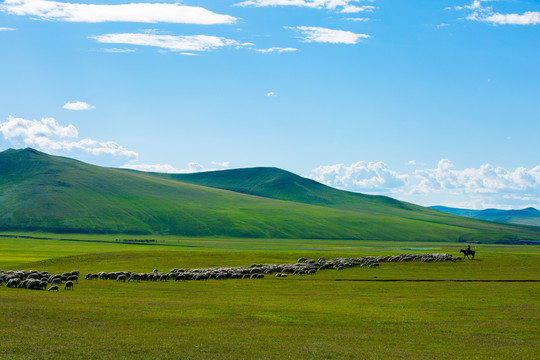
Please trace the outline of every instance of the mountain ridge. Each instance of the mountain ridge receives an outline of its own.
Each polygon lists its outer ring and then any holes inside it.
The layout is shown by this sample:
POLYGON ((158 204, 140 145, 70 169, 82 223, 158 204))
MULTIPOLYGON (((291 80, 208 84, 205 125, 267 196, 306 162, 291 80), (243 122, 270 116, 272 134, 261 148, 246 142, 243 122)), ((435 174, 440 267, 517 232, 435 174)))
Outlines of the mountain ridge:
POLYGON ((438 205, 436 206, 430 206, 430 208, 439 211, 450 214, 469 217, 472 218, 499 222, 520 224, 527 225, 540 226, 540 210, 533 207, 529 207, 521 209, 503 210, 502 209, 490 208, 482 210, 478 210, 458 208, 448 207, 438 205))

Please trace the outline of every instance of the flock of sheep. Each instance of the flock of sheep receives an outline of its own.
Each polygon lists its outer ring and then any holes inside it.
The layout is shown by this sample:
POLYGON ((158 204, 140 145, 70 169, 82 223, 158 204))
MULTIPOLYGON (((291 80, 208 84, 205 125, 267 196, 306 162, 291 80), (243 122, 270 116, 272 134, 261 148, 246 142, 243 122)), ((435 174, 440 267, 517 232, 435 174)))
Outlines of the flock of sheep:
MULTIPOLYGON (((357 258, 337 258, 327 261, 323 256, 316 260, 303 257, 299 259, 297 263, 289 264, 253 264, 248 267, 225 267, 194 269, 173 269, 166 273, 160 272, 156 269, 149 273, 141 273, 126 271, 89 273, 85 276, 85 280, 114 280, 118 282, 125 282, 181 280, 236 279, 261 279, 271 274, 275 274, 275 277, 286 277, 290 275, 310 275, 324 269, 334 269, 338 271, 351 267, 362 267, 377 268, 381 262, 401 262, 416 261, 429 262, 462 260, 458 257, 454 258, 451 254, 435 253, 433 254, 405 254, 393 256, 369 256, 357 258)), ((75 283, 78 283, 79 271, 73 271, 61 274, 52 275, 45 271, 41 272, 34 270, 25 271, 17 270, 0 271, 0 285, 6 284, 9 288, 21 288, 37 290, 46 290, 50 284, 48 291, 58 291, 61 285, 65 290, 72 290, 75 283)))
POLYGON ((6 287, 13 288, 22 288, 34 290, 46 290, 48 285, 51 285, 48 291, 58 291, 60 286, 64 284, 64 290, 73 290, 74 283, 78 283, 78 279, 79 271, 72 271, 67 273, 52 275, 45 271, 41 272, 34 270, 15 270, 17 271, 9 270, 7 271, 0 271, 0 285, 6 284, 6 287))

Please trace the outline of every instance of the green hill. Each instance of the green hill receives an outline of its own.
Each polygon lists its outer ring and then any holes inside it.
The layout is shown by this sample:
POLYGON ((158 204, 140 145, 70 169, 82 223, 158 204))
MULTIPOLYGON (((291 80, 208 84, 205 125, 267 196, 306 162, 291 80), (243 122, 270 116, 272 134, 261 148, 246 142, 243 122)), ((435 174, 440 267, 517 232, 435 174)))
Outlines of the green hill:
POLYGON ((486 242, 503 241, 514 242, 520 239, 540 239, 540 229, 532 227, 492 223, 445 214, 385 197, 379 197, 343 192, 278 169, 243 169, 222 174, 202 173, 199 178, 220 177, 231 186, 244 178, 243 193, 194 184, 173 175, 155 174, 99 167, 67 158, 52 156, 30 149, 10 150, 0 153, 0 230, 97 233, 166 234, 189 236, 215 236, 257 238, 298 238, 455 241, 459 239, 474 239, 486 242))
POLYGON ((494 221, 528 225, 540 226, 540 211, 532 207, 514 210, 489 209, 481 210, 475 210, 456 208, 441 206, 433 206, 429 208, 439 211, 450 214, 469 217, 478 219, 494 221))
POLYGON ((381 213, 387 214, 409 210, 434 214, 429 209, 384 196, 376 196, 339 190, 281 169, 266 167, 249 168, 203 172, 188 174, 152 174, 159 177, 177 180, 183 182, 275 199, 297 202, 306 204, 323 206, 360 212, 381 213))

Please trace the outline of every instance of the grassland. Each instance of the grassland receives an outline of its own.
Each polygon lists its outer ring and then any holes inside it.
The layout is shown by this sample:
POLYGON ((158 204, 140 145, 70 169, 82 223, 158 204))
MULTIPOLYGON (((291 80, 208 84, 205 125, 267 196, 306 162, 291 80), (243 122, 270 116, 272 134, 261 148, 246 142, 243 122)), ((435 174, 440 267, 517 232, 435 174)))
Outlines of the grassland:
MULTIPOLYGON (((81 281, 74 291, 61 291, 57 293, 0 287, 0 322, 1 326, 0 359, 71 359, 75 358, 116 359, 408 359, 454 359, 463 357, 473 359, 535 359, 540 351, 540 336, 537 330, 540 319, 540 282, 503 282, 499 280, 540 280, 540 248, 536 246, 476 245, 478 260, 453 263, 385 263, 378 269, 351 268, 339 273, 331 270, 322 271, 313 276, 269 277, 262 280, 232 280, 118 284, 113 281, 81 281), (483 280, 469 283, 447 280, 483 280), (386 280, 432 280, 428 281, 390 281, 386 280)), ((47 270, 53 273, 77 269, 83 272, 130 270, 135 271, 167 270, 184 267, 245 266, 254 263, 278 263, 293 262, 300 256, 351 257, 405 253, 446 252, 458 255, 459 244, 349 241, 244 239, 199 239, 164 237, 157 245, 117 244, 114 237, 100 236, 90 239, 83 235, 72 235, 72 241, 0 238, 0 269, 10 268, 47 270)))

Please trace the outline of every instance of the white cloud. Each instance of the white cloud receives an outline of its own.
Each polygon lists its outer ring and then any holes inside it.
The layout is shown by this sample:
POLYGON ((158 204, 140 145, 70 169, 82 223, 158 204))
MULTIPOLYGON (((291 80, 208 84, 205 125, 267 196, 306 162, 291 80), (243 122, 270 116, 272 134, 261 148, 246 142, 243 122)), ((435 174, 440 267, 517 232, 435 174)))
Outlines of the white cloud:
POLYGON ((96 23, 107 22, 170 23, 201 24, 206 25, 235 23, 237 19, 231 16, 218 14, 200 7, 181 5, 177 3, 137 3, 105 5, 62 2, 43 0, 5 0, 0 6, 0 10, 9 14, 23 16, 29 16, 43 20, 56 21, 96 23))
POLYGON ((83 151, 95 156, 106 155, 130 159, 135 159, 139 156, 136 152, 128 150, 113 141, 102 142, 87 138, 76 141, 71 141, 66 139, 74 139, 78 138, 78 130, 74 125, 62 126, 53 118, 43 118, 40 120, 27 120, 20 118, 9 116, 7 121, 0 123, 0 134, 14 146, 32 147, 45 152, 49 153, 70 152, 76 150, 83 151))
POLYGON ((485 17, 481 17, 473 20, 478 20, 495 24, 500 24, 529 25, 533 25, 540 24, 540 12, 533 12, 529 11, 522 14, 505 14, 495 13, 491 15, 485 17))
POLYGON ((360 0, 248 0, 234 4, 235 6, 248 7, 270 7, 287 6, 304 7, 318 9, 323 9, 343 12, 346 13, 353 13, 365 11, 371 12, 375 8, 374 6, 366 5, 359 6, 354 4, 361 2, 360 0))
POLYGON ((0 123, 0 131, 6 140, 18 137, 25 139, 25 141, 34 141, 34 139, 40 136, 55 136, 60 138, 71 137, 78 137, 78 130, 73 125, 69 125, 65 127, 60 126, 53 118, 42 118, 41 121, 29 120, 9 116, 7 121, 0 123))
POLYGON ((414 175, 420 182, 412 188, 412 192, 423 193, 427 193, 448 190, 459 193, 470 194, 493 194, 503 192, 507 194, 516 193, 523 195, 536 193, 536 195, 540 200, 540 165, 536 166, 531 169, 520 167, 513 171, 507 170, 501 167, 495 167, 489 164, 484 164, 477 168, 471 168, 460 170, 454 169, 454 165, 449 159, 441 159, 438 164, 437 168, 425 170, 417 170, 414 175))
POLYGON ((359 22, 366 22, 372 20, 369 18, 345 18, 345 20, 359 22))
POLYGON ((350 13, 369 12, 374 12, 372 11, 376 8, 373 6, 365 5, 363 6, 348 5, 344 6, 340 12, 343 13, 350 13))
POLYGON ((89 104, 85 102, 79 101, 75 101, 77 102, 67 102, 63 107, 64 109, 76 111, 87 110, 95 109, 95 106, 89 104))
POLYGON ((378 189, 387 189, 401 187, 407 184, 409 175, 401 175, 394 171, 390 170, 386 164, 382 162, 370 162, 360 161, 349 166, 342 164, 320 166, 314 169, 308 177, 330 186, 347 189, 355 190, 378 189))
POLYGON ((14 28, 6 27, 0 27, 0 31, 11 31, 15 30, 14 28))
POLYGON ((447 159, 441 159, 436 169, 419 170, 414 173, 415 183, 408 192, 403 194, 419 198, 442 194, 449 200, 445 203, 440 201, 443 205, 451 206, 456 205, 456 199, 462 199, 462 203, 471 208, 499 208, 504 209, 530 207, 528 206, 540 207, 540 165, 527 169, 523 167, 519 167, 512 171, 501 167, 495 167, 489 164, 483 164, 477 168, 455 169, 454 164, 447 159))
POLYGON ((262 53, 274 53, 293 52, 298 51, 298 49, 296 48, 289 47, 285 48, 279 47, 270 47, 272 48, 260 49, 253 49, 256 51, 262 53))
POLYGON ((455 165, 448 159, 441 159, 436 168, 418 170, 405 173, 400 173, 391 169, 384 162, 368 162, 362 161, 348 166, 343 164, 329 165, 320 166, 312 170, 308 177, 327 185, 350 191, 366 192, 387 195, 408 201, 430 205, 436 204, 472 208, 519 208, 531 206, 540 207, 540 165, 530 168, 519 167, 514 170, 509 170, 487 164, 483 164, 476 168, 456 169, 455 165))
POLYGON ((482 2, 491 1, 489 0, 474 0, 470 5, 466 5, 464 6, 465 8, 474 10, 479 9, 483 6, 481 4, 482 2))
POLYGON ((211 161, 212 167, 206 167, 197 162, 190 162, 185 169, 178 169, 171 165, 167 164, 141 164, 129 163, 121 166, 121 168, 133 169, 134 170, 149 172, 170 173, 190 173, 206 171, 211 171, 228 169, 230 166, 230 162, 219 162, 211 161))
POLYGON ((540 24, 540 12, 536 11, 527 11, 522 14, 512 13, 508 13, 506 14, 495 12, 491 6, 484 6, 483 3, 492 2, 492 0, 474 0, 471 4, 462 6, 456 6, 452 8, 446 8, 460 11, 468 11, 469 13, 464 19, 490 23, 496 25, 503 25, 507 24, 520 25, 533 25, 540 24))
POLYGON ((90 37, 101 43, 123 44, 156 47, 172 51, 186 52, 195 51, 208 51, 224 47, 233 46, 239 48, 250 44, 245 43, 241 43, 237 41, 228 39, 221 37, 202 35, 179 36, 167 35, 162 35, 150 33, 113 33, 90 37))
POLYGON ((103 48, 99 50, 99 51, 107 53, 132 53, 137 51, 135 49, 123 48, 103 48))
POLYGON ((301 33, 305 36, 304 41, 307 42, 338 43, 345 44, 357 44, 363 39, 369 38, 371 36, 364 34, 360 34, 342 30, 336 30, 319 27, 298 26, 296 27, 285 27, 286 29, 290 29, 295 30, 301 33))
POLYGON ((275 96, 275 93, 273 92, 268 92, 266 95, 266 97, 271 97, 275 96))
POLYGON ((418 163, 414 160, 410 160, 409 162, 408 160, 408 164, 413 166, 417 164, 418 163))
POLYGON ((211 164, 218 167, 222 169, 225 169, 230 168, 230 162, 228 161, 220 162, 212 161, 211 164))
POLYGON ((147 172, 168 173, 181 173, 182 171, 169 164, 126 164, 121 166, 121 168, 131 169, 141 171, 147 172))

